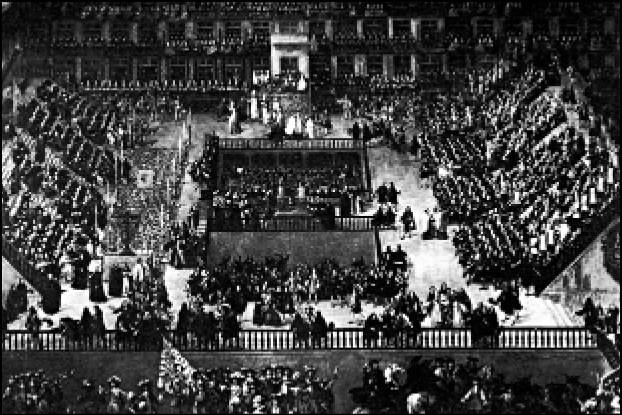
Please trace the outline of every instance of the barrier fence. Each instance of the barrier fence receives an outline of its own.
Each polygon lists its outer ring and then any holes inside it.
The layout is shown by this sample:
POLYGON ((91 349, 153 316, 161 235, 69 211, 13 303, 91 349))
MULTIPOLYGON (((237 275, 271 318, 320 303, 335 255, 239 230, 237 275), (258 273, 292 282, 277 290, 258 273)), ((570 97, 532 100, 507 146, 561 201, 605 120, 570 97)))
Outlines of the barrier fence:
POLYGON ((285 139, 279 142, 268 139, 252 139, 230 138, 222 138, 218 141, 220 149, 235 150, 252 149, 256 150, 267 149, 271 150, 280 149, 311 149, 334 150, 345 149, 349 150, 354 149, 365 149, 365 144, 361 141, 350 139, 320 139, 298 140, 285 139))
MULTIPOLYGON (((375 338, 369 338, 362 329, 334 329, 321 338, 305 336, 288 329, 243 330, 237 333, 230 333, 217 330, 205 336, 169 331, 163 334, 171 341, 173 346, 183 351, 286 351, 315 349, 320 350, 373 350, 448 349, 462 350, 477 349, 522 350, 562 350, 597 349, 599 345, 598 337, 586 328, 502 328, 496 334, 480 335, 475 334, 469 328, 424 328, 417 332, 410 330, 399 331, 389 338, 381 333, 375 338)), ((57 331, 42 331, 34 334, 24 330, 12 330, 4 333, 3 351, 127 351, 152 350, 161 348, 161 339, 147 338, 129 335, 116 331, 107 331, 101 336, 95 336, 74 341, 57 331)))
POLYGON ((208 225, 209 232, 311 232, 334 231, 357 232, 374 231, 373 217, 369 216, 337 217, 326 217, 322 218, 318 217, 302 216, 282 216, 269 219, 210 219, 208 225))

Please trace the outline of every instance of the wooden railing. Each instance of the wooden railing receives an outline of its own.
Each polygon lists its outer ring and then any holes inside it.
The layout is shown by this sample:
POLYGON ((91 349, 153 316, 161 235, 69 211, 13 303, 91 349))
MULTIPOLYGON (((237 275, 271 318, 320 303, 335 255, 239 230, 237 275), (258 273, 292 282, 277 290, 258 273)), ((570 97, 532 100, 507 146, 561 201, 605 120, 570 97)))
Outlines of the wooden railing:
MULTIPOLYGON (((393 337, 387 338, 381 334, 373 339, 368 338, 362 329, 337 329, 330 331, 322 338, 302 337, 289 329, 244 330, 232 335, 223 336, 223 332, 219 330, 212 332, 211 336, 198 337, 190 333, 182 334, 171 330, 163 334, 176 348, 183 351, 284 351, 317 349, 322 350, 379 350, 450 349, 460 350, 477 349, 521 350, 563 350, 596 349, 599 344, 595 335, 585 328, 502 328, 494 335, 476 335, 468 328, 441 329, 437 328, 426 328, 419 331, 408 330, 399 332, 393 337)), ((42 331, 35 335, 23 331, 8 331, 4 333, 3 351, 17 351, 21 350, 44 351, 131 351, 156 349, 161 347, 161 341, 146 341, 134 336, 123 336, 117 331, 106 331, 102 337, 71 341, 57 331, 42 331)))
POLYGON ((340 150, 364 149, 364 142, 350 139, 320 139, 298 140, 290 140, 286 139, 281 142, 277 142, 269 139, 249 139, 231 138, 221 139, 219 141, 219 145, 221 149, 232 150, 246 150, 244 149, 261 150, 296 149, 301 150, 307 149, 340 150))
POLYGON ((210 219, 208 225, 209 232, 317 232, 330 231, 361 232, 374 231, 373 217, 369 216, 336 217, 326 218, 307 216, 281 216, 268 219, 210 219))
POLYGON ((41 331, 34 334, 24 330, 9 330, 4 333, 2 347, 2 351, 117 351, 126 352, 152 350, 160 350, 162 344, 160 335, 157 339, 150 339, 150 341, 133 336, 124 335, 120 332, 113 330, 106 331, 102 337, 94 336, 77 340, 73 340, 69 339, 58 330, 50 331, 41 331))

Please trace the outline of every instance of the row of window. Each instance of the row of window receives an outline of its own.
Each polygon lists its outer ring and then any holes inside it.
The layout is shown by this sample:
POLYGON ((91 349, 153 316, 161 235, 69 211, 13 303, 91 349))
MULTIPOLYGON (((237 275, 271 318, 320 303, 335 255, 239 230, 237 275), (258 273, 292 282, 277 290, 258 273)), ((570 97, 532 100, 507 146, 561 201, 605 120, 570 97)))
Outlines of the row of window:
MULTIPOLYGON (((192 63, 194 71, 194 80, 212 80, 217 78, 217 60, 210 58, 199 58, 192 63)), ((128 79, 132 77, 132 60, 128 57, 117 57, 109 60, 109 75, 111 79, 116 80, 128 79)), ((154 57, 145 57, 138 60, 138 78, 145 80, 158 80, 161 64, 160 58, 154 57)), ((364 71, 361 67, 355 68, 363 62, 357 62, 354 55, 342 55, 337 57, 336 62, 337 76, 353 75, 364 71)), ((82 57, 81 64, 82 79, 97 79, 102 77, 104 72, 103 60, 82 57)), ((187 78, 191 63, 186 58, 171 58, 168 64, 168 75, 171 80, 182 80, 187 78)), ((421 74, 438 71, 443 65, 442 54, 427 54, 419 58, 417 62, 421 74)), ((241 77, 244 72, 244 62, 242 58, 229 57, 222 60, 222 72, 226 78, 237 76, 241 77)), ((412 74, 411 55, 405 54, 395 54, 393 58, 393 71, 395 75, 412 74)), ((365 59, 366 74, 372 75, 383 75, 385 64, 383 55, 367 55, 365 59)), ((66 73, 75 74, 76 68, 75 58, 66 58, 58 57, 53 59, 53 72, 57 74, 66 73)), ((465 68, 467 64, 467 55, 460 53, 447 53, 447 69, 458 68, 465 68)), ((311 75, 330 72, 330 59, 313 59, 309 62, 311 75)), ((280 72, 295 72, 299 70, 299 59, 295 57, 280 57, 280 72)), ((586 56, 591 66, 610 66, 613 64, 602 54, 592 53, 586 56)), ((270 70, 270 57, 255 57, 250 63, 252 70, 270 70)), ((33 61, 33 66, 42 66, 33 61)))
MULTIPOLYGON (((375 35, 388 36, 388 20, 384 18, 370 18, 363 20, 363 34, 368 35, 375 35)), ((579 33, 584 21, 575 17, 560 17, 559 22, 559 30, 564 33, 579 33)), ((213 21, 194 21, 197 38, 201 39, 213 37, 215 33, 215 25, 213 21)), ((357 33, 357 22, 353 20, 336 20, 334 24, 334 32, 338 35, 347 35, 357 33)), ((84 21, 83 26, 83 34, 85 38, 102 38, 103 24, 98 21, 84 21)), ((75 27, 73 22, 58 21, 56 25, 55 36, 59 38, 75 38, 75 27)), ((111 24, 110 29, 111 37, 121 38, 129 36, 131 26, 127 22, 114 20, 111 24)), ((451 31, 471 31, 471 21, 459 18, 447 18, 444 25, 451 31)), ((172 39, 185 39, 186 27, 186 21, 170 21, 168 25, 168 31, 172 39)), ((394 36, 404 36, 411 34, 411 19, 393 19, 393 30, 394 36)), ((242 33, 242 25, 240 21, 227 21, 224 25, 224 35, 228 37, 240 37, 242 33)), ((548 33, 550 29, 550 19, 542 18, 535 18, 531 20, 534 33, 548 33)), ((476 29, 478 34, 493 34, 494 23, 493 19, 477 19, 476 29)), ((587 19, 586 28, 589 33, 603 33, 605 25, 603 18, 587 19)), ((158 31, 157 23, 142 22, 139 27, 139 35, 150 39, 158 31)), ((279 32, 288 34, 299 33, 299 21, 295 20, 279 22, 279 32)), ((440 27, 438 19, 422 19, 421 24, 422 33, 437 32, 440 27)), ((260 35, 270 33, 270 21, 253 21, 251 25, 253 33, 260 35)), ((522 31, 523 19, 504 19, 503 26, 506 31, 522 31)), ((309 21, 309 30, 311 34, 319 35, 326 32, 326 21, 309 21)), ((32 34, 46 34, 47 30, 44 22, 35 22, 32 27, 32 34)))

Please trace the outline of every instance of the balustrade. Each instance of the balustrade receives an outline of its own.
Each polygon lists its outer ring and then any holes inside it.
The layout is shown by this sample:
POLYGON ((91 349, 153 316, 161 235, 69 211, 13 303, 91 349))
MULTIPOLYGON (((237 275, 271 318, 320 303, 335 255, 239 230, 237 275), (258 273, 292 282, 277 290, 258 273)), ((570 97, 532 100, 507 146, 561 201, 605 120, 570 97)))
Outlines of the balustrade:
MULTIPOLYGON (((470 328, 425 328, 417 332, 410 330, 400 331, 389 339, 381 333, 375 338, 368 338, 362 328, 334 329, 321 338, 301 337, 294 331, 287 329, 267 329, 245 330, 232 334, 217 330, 206 336, 199 336, 189 333, 181 334, 175 331, 167 331, 164 336, 171 341, 172 345, 182 351, 230 351, 241 350, 245 351, 336 350, 358 350, 362 349, 377 350, 443 349, 456 350, 483 349, 518 350, 565 350, 596 349, 599 345, 597 335, 584 328, 501 328, 497 335, 475 335, 470 328)), ((33 334, 25 330, 13 330, 4 332, 3 351, 27 350, 32 351, 135 351, 161 347, 161 342, 146 342, 138 336, 129 336, 117 331, 108 330, 102 336, 72 341, 58 331, 43 331, 33 334)))

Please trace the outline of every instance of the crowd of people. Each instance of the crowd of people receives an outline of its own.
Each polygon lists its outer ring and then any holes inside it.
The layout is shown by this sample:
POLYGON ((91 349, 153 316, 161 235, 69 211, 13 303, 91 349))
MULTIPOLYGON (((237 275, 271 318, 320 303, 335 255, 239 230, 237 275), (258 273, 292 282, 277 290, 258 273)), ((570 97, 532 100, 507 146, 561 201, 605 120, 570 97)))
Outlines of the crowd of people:
POLYGON ((76 93, 65 89, 55 82, 47 80, 37 87, 37 97, 32 99, 28 104, 20 106, 17 126, 26 130, 40 145, 62 153, 63 163, 90 183, 102 185, 106 183, 114 183, 128 177, 131 167, 128 160, 121 155, 118 150, 133 147, 137 135, 132 133, 130 124, 127 120, 128 114, 119 106, 108 105, 101 107, 76 93))
POLYGON ((513 289, 507 288, 502 291, 498 298, 489 300, 486 304, 480 303, 473 305, 469 296, 464 289, 458 290, 453 290, 444 283, 438 288, 431 286, 427 298, 421 299, 413 292, 400 292, 390 299, 381 313, 373 312, 366 317, 363 328, 366 344, 372 344, 379 341, 381 337, 387 341, 395 340, 397 336, 406 332, 411 333, 410 337, 416 346, 421 340, 417 337, 422 327, 435 328, 471 328, 473 344, 477 344, 483 347, 494 347, 498 342, 498 333, 502 325, 510 325, 516 322, 522 309, 517 292, 513 289))
POLYGON ((158 395, 152 381, 146 379, 141 381, 133 388, 123 388, 121 378, 112 375, 105 383, 99 385, 91 379, 87 378, 81 379, 72 371, 53 376, 47 374, 43 371, 19 373, 10 377, 6 388, 3 394, 2 407, 3 413, 14 414, 81 413, 91 414, 96 413, 120 414, 127 413, 148 414, 157 413, 163 402, 162 396, 158 395), (68 392, 77 389, 77 393, 68 392))
POLYGON ((191 164, 189 173, 191 178, 202 187, 206 187, 212 189, 217 185, 216 181, 217 175, 217 166, 218 136, 213 134, 207 138, 206 138, 203 152, 200 158, 192 162, 191 164))
POLYGON ((331 377, 320 377, 317 368, 310 366, 300 368, 284 365, 272 365, 254 369, 246 367, 235 370, 228 367, 206 368, 193 369, 175 348, 165 351, 166 359, 165 374, 158 383, 167 396, 171 398, 174 410, 185 411, 201 414, 220 413, 224 414, 231 413, 334 413, 334 399, 333 386, 338 378, 338 372, 334 371, 331 377))
MULTIPOLYGON (((178 150, 145 149, 131 156, 136 167, 152 174, 144 177, 145 183, 140 182, 143 178, 132 180, 126 184, 117 186, 114 192, 109 195, 113 202, 111 214, 117 216, 129 210, 140 214, 140 219, 132 233, 131 250, 160 250, 169 234, 174 202, 178 196, 179 188, 179 178, 184 167, 184 159, 180 159, 178 150), (171 166, 167 168, 153 169, 153 166, 171 166)), ((125 225, 116 220, 111 222, 107 230, 108 238, 108 248, 110 252, 119 252, 123 250, 125 241, 120 237, 125 225)))
POLYGON ((555 259, 564 246, 569 244, 597 214, 601 213, 618 191, 619 170, 616 156, 599 137, 587 136, 566 123, 565 102, 551 93, 543 93, 548 75, 529 66, 520 78, 496 90, 482 106, 457 105, 451 102, 440 105, 434 112, 429 112, 422 136, 424 173, 435 176, 434 191, 441 207, 451 222, 461 225, 454 240, 467 279, 479 281, 492 281, 502 274, 511 279, 521 276, 533 283, 555 259), (474 134, 469 129, 476 124, 482 124, 484 133, 474 134))
POLYGON ((413 414, 428 413, 548 413, 580 414, 585 413, 619 413, 619 373, 606 379, 597 388, 567 374, 565 382, 542 385, 534 382, 528 377, 509 381, 490 364, 481 364, 477 358, 468 357, 465 363, 456 362, 453 358, 424 359, 420 356, 415 356, 405 369, 396 364, 383 364, 378 360, 371 360, 363 368, 362 386, 350 389, 354 402, 359 406, 357 411, 388 411, 413 414))
POLYGON ((336 165, 325 165, 326 163, 317 161, 313 167, 306 168, 282 166, 242 166, 238 164, 227 163, 223 168, 222 185, 214 194, 214 204, 215 218, 260 219, 272 218, 277 212, 300 208, 305 212, 322 212, 321 206, 332 205, 340 207, 339 216, 350 216, 359 211, 365 190, 357 160, 348 158, 336 165))
POLYGON ((576 315, 583 317, 585 326, 591 328, 597 328, 606 333, 611 334, 619 334, 620 322, 620 309, 612 304, 605 309, 602 304, 595 304, 591 297, 588 297, 585 302, 581 310, 576 311, 576 315))
POLYGON ((407 278, 406 272, 388 267, 371 265, 358 261, 349 267, 340 266, 335 260, 327 260, 313 266, 296 263, 289 271, 287 267, 288 257, 268 257, 263 263, 250 259, 225 260, 219 265, 211 269, 199 268, 189 279, 190 308, 198 310, 206 305, 214 306, 227 304, 237 315, 243 313, 248 303, 266 301, 266 296, 272 297, 270 304, 281 314, 290 313, 303 302, 332 301, 333 304, 359 308, 362 298, 377 303, 384 303, 405 289, 407 278))
POLYGON ((254 79, 254 89, 261 93, 303 93, 307 92, 308 85, 308 81, 303 74, 298 71, 288 71, 288 72, 277 74, 270 76, 266 74, 263 76, 256 76, 254 79))
POLYGON ((25 256, 33 264, 43 269, 50 278, 59 281, 66 264, 73 264, 74 275, 81 279, 86 279, 86 269, 91 257, 101 254, 101 234, 106 225, 106 209, 100 193, 93 187, 83 184, 73 178, 69 170, 45 163, 34 162, 32 153, 23 145, 17 144, 13 150, 12 156, 13 168, 7 184, 8 190, 3 187, 3 216, 10 219, 4 225, 3 236, 25 256))
POLYGON ((27 311, 28 307, 28 288, 24 282, 21 280, 16 284, 12 284, 9 288, 6 298, 6 302, 2 306, 2 334, 7 330, 8 324, 15 320, 21 314, 27 311))

